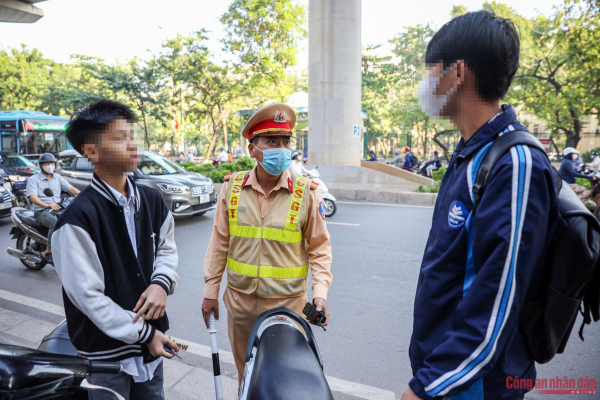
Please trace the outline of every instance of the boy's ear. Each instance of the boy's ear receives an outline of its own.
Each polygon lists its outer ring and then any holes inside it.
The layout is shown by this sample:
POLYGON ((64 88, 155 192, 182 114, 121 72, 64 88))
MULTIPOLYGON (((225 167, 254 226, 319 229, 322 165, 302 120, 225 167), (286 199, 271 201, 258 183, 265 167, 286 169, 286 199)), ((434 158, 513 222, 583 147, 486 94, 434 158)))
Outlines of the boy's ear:
POLYGON ((96 145, 96 144, 91 143, 87 143, 83 145, 82 149, 84 157, 85 157, 95 166, 97 163, 99 159, 99 150, 96 145))

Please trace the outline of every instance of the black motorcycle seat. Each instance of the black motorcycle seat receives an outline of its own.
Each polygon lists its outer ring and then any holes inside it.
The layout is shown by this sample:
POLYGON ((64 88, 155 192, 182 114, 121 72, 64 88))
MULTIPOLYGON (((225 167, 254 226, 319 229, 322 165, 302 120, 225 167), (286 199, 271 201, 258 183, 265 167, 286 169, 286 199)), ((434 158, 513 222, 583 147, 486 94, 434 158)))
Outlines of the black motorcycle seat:
POLYGON ((332 394, 318 360, 301 332, 293 327, 281 324, 277 324, 266 328, 261 335, 248 391, 248 400, 333 400, 332 394))
POLYGON ((35 228, 43 227, 43 225, 38 222, 34 217, 34 215, 33 211, 22 211, 17 214, 19 217, 25 224, 35 228))
POLYGON ((67 355, 78 356, 78 352, 73 345, 70 340, 66 323, 66 321, 64 321, 56 327, 51 333, 44 337, 37 350, 40 350, 51 353, 67 355))

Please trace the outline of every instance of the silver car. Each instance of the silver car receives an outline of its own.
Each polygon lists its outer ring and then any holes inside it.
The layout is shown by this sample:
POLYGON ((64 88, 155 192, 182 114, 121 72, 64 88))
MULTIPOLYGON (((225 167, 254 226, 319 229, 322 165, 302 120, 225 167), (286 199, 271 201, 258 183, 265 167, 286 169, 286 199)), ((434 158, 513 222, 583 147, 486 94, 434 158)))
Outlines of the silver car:
MULTIPOLYGON (((198 173, 187 171, 176 163, 155 153, 145 151, 140 153, 141 159, 138 166, 133 172, 132 176, 137 184, 153 187, 160 192, 165 202, 175 217, 195 215, 201 215, 216 208, 217 199, 212 180, 198 173)), ((89 185, 93 176, 94 168, 89 160, 81 156, 63 157, 59 156, 59 166, 57 170, 69 183, 81 190, 89 185)))

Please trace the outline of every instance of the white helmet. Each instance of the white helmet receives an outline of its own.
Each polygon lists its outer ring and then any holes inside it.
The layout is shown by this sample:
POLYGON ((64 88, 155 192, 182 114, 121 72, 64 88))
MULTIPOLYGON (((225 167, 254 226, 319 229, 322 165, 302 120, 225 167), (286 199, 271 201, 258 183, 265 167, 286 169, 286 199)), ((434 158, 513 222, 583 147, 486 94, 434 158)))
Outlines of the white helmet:
POLYGON ((371 148, 370 147, 369 152, 373 152, 374 153, 375 152, 375 148, 371 148))
POLYGON ((563 156, 566 156, 570 154, 581 154, 574 148, 572 147, 568 147, 563 150, 563 156))

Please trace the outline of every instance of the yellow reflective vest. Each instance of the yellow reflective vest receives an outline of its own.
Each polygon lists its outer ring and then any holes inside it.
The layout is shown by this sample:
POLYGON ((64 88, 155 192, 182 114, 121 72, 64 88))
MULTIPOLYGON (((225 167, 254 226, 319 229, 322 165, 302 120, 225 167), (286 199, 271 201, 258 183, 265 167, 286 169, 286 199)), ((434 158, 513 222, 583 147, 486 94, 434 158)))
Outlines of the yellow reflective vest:
POLYGON ((243 185, 249 171, 234 173, 230 179, 230 188, 227 199, 230 234, 227 262, 227 279, 229 287, 244 293, 255 293, 258 297, 279 298, 300 296, 306 292, 309 265, 302 227, 306 219, 308 203, 306 199, 312 182, 308 179, 291 174, 293 192, 280 189, 263 220, 261 216, 257 193, 250 188, 243 189, 243 185))

